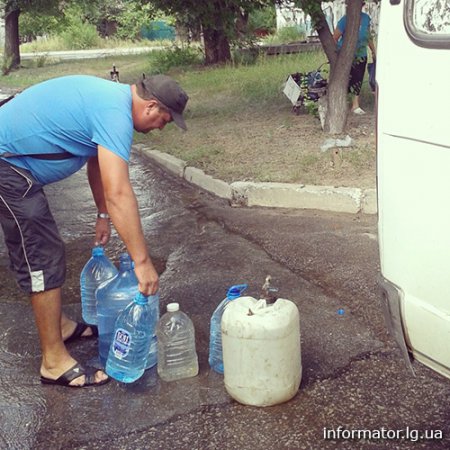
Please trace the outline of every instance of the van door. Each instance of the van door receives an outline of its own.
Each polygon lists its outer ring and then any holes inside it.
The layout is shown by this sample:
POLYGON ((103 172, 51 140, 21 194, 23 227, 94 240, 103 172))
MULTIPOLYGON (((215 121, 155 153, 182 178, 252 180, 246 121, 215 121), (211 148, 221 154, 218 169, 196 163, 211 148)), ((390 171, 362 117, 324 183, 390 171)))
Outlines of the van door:
POLYGON ((389 323, 401 344, 418 360, 450 379, 450 1, 434 0, 383 0, 381 4, 377 56, 377 185, 379 221, 378 226, 382 281, 384 287, 386 308, 389 315, 389 323))

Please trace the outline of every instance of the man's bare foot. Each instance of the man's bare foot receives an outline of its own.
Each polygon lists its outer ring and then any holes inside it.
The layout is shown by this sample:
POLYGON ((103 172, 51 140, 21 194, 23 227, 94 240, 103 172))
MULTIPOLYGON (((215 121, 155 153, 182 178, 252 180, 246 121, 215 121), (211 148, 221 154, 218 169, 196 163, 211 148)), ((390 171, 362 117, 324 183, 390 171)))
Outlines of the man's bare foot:
POLYGON ((41 383, 46 384, 59 385, 73 387, 85 387, 105 384, 107 382, 111 380, 102 370, 87 369, 73 359, 72 362, 68 364, 64 364, 63 368, 57 368, 47 369, 41 365, 41 383))
POLYGON ((69 320, 62 323, 61 330, 62 337, 64 342, 68 342, 73 341, 79 338, 87 338, 91 337, 98 336, 98 332, 97 327, 92 326, 81 322, 77 322, 69 320))

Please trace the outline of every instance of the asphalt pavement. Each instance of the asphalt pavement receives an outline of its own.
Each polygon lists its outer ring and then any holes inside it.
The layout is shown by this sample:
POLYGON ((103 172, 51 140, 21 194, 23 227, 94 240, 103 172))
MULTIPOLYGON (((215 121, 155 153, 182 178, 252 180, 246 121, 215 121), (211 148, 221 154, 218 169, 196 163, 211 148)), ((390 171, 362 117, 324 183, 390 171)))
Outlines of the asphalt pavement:
MULTIPOLYGON (((0 245, 0 275, 3 283, 0 295, 0 447, 7 449, 182 449, 190 450, 235 449, 250 450, 362 448, 412 448, 417 449, 450 448, 450 382, 420 364, 414 364, 415 376, 408 369, 387 333, 381 310, 377 278, 379 272, 376 216, 313 210, 253 207, 232 207, 227 200, 210 195, 155 165, 143 156, 133 156, 131 175, 138 199, 146 240, 161 278, 161 312, 169 302, 177 301, 194 322, 200 369, 198 377, 169 383, 160 380, 154 367, 132 386, 113 381, 105 386, 79 389, 40 385, 39 377, 40 351, 29 300, 18 291, 9 271, 6 250, 0 245), (210 370, 207 360, 209 337, 209 318, 231 284, 249 283, 248 294, 258 298, 266 274, 271 275, 281 297, 292 300, 299 307, 300 317, 303 373, 300 389, 293 399, 283 404, 264 408, 241 405, 227 394, 222 376, 210 370)), ((85 175, 82 171, 62 182, 47 187, 47 193, 67 248, 68 276, 64 290, 64 308, 74 317, 80 317, 79 274, 90 253, 95 212, 85 175)), ((97 349, 96 340, 72 343, 69 350, 82 362, 95 360, 97 349)), ((107 248, 107 255, 115 261, 124 247, 115 234, 107 248)))

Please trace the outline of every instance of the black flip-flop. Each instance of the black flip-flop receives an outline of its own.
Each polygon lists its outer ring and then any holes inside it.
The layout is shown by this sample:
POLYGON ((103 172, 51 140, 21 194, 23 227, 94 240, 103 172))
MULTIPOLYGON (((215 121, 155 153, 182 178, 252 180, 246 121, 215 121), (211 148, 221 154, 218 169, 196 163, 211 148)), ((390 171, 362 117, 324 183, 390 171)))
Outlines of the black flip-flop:
POLYGON ((105 384, 112 380, 110 377, 102 381, 96 382, 95 377, 95 373, 99 369, 90 368, 89 370, 84 368, 81 364, 77 363, 75 365, 64 373, 58 378, 54 380, 40 375, 41 383, 51 385, 56 385, 74 388, 79 388, 96 386, 100 386, 105 384), (83 375, 85 376, 85 382, 82 386, 74 385, 69 384, 75 379, 83 375))
POLYGON ((72 334, 67 338, 63 341, 66 343, 72 342, 78 339, 90 339, 96 337, 98 337, 98 327, 94 325, 89 325, 82 322, 77 322, 76 326, 72 334), (92 331, 92 334, 88 336, 82 336, 82 335, 89 327, 92 331))

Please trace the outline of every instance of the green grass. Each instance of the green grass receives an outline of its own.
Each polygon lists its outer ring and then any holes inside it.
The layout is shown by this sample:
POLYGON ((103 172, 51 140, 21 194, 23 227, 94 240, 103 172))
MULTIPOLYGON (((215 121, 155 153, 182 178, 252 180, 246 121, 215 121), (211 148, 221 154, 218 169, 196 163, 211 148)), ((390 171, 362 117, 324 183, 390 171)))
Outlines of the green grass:
POLYGON ((306 39, 306 34, 305 30, 298 26, 292 26, 290 27, 284 27, 279 29, 276 33, 268 35, 267 37, 262 40, 263 43, 271 45, 280 44, 287 44, 287 43, 303 41, 306 39))
POLYGON ((148 69, 147 55, 129 55, 127 56, 119 56, 80 60, 64 61, 58 60, 48 56, 44 64, 38 67, 39 58, 22 61, 20 70, 13 71, 7 75, 0 76, 0 86, 12 88, 22 89, 42 81, 60 76, 75 74, 84 74, 98 76, 104 78, 109 78, 109 73, 114 63, 119 70, 121 81, 128 83, 132 82, 148 69))
MULTIPOLYGON (((59 36, 51 36, 45 39, 36 40, 32 42, 21 44, 20 49, 21 53, 47 52, 54 51, 71 50, 65 43, 63 39, 59 36)), ((98 44, 97 48, 123 48, 144 47, 167 46, 171 45, 171 41, 151 41, 147 39, 137 40, 139 41, 125 40, 120 40, 112 38, 107 39, 103 38, 98 38, 98 44)))
POLYGON ((240 111, 262 106, 267 103, 280 102, 280 89, 289 74, 298 71, 309 71, 315 69, 326 60, 324 54, 320 52, 287 55, 277 57, 269 56, 261 56, 254 65, 240 66, 231 65, 192 71, 183 74, 183 84, 188 91, 196 93, 201 91, 202 102, 195 107, 195 116, 211 114, 228 115, 240 111))

